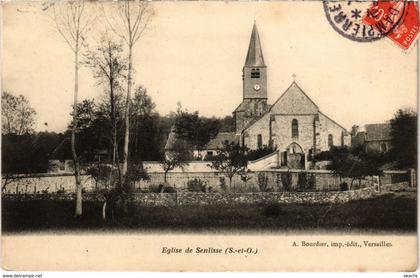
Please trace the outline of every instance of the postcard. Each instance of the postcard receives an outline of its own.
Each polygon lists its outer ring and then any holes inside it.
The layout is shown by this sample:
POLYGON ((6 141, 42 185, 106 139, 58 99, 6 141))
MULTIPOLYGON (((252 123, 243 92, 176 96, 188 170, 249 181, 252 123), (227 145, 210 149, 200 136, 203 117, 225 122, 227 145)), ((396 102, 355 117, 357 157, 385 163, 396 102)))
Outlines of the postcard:
POLYGON ((375 271, 414 272, 417 268, 417 175, 418 3, 413 1, 93 1, 11 1, 2 3, 2 199, 2 267, 4 271, 348 271, 358 272, 375 271))

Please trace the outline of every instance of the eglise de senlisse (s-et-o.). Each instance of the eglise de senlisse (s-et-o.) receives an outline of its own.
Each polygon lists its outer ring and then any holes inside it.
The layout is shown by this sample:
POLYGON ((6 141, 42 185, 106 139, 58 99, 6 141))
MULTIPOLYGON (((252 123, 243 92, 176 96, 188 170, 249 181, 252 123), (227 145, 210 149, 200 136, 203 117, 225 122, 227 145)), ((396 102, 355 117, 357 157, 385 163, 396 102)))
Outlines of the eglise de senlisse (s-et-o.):
POLYGON ((233 111, 236 127, 235 132, 221 132, 207 144, 206 149, 197 154, 202 157, 215 154, 218 148, 222 147, 224 142, 236 142, 251 149, 257 149, 267 145, 277 149, 278 154, 277 167, 286 166, 293 169, 306 169, 310 167, 308 162, 313 155, 320 152, 329 150, 331 146, 351 146, 351 137, 345 128, 321 112, 317 106, 294 81, 280 97, 271 105, 267 103, 267 68, 265 64, 257 26, 254 24, 242 76, 243 84, 243 99, 239 106, 233 111))

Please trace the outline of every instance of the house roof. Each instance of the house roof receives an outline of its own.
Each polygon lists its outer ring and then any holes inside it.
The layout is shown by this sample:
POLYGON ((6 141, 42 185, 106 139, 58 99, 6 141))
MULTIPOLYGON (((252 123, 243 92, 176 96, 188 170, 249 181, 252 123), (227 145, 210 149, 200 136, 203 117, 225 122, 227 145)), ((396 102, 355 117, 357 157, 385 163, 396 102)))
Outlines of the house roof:
POLYGON ((231 142, 238 143, 239 141, 239 136, 236 135, 235 132, 219 132, 215 138, 211 139, 209 143, 207 145, 207 149, 211 150, 215 150, 222 147, 224 142, 231 142))
POLYGON ((262 49, 259 36, 258 30, 255 21, 254 23, 250 41, 247 55, 246 59, 245 66, 265 66, 264 60, 262 52, 262 49))
POLYGON ((391 139, 391 125, 388 123, 384 123, 380 124, 369 124, 365 125, 366 139, 364 140, 368 141, 389 140, 391 139))
POLYGON ((170 134, 169 132, 168 138, 164 147, 165 151, 175 150, 179 150, 188 148, 189 144, 188 144, 187 140, 184 139, 179 137, 173 128, 172 128, 170 134))

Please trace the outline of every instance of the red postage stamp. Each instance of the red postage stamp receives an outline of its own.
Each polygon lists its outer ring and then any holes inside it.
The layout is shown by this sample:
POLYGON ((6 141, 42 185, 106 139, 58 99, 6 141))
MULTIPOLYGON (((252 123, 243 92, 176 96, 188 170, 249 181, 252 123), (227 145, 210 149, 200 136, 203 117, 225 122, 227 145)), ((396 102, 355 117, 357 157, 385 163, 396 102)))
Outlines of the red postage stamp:
POLYGON ((409 49, 415 42, 419 34, 419 26, 418 3, 414 1, 379 1, 372 3, 363 19, 363 22, 371 26, 393 41, 399 46, 405 50, 409 49))

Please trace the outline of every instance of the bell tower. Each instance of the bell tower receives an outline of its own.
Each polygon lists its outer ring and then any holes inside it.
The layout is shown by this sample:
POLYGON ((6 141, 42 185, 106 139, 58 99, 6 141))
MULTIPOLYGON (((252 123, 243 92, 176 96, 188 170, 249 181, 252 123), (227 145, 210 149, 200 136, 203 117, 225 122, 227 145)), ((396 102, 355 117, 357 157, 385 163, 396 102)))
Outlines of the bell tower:
POLYGON ((264 61, 258 30, 255 22, 254 22, 247 54, 245 64, 242 71, 243 89, 243 101, 235 110, 233 114, 235 118, 236 128, 236 134, 240 135, 246 126, 254 119, 260 116, 268 110, 267 101, 267 68, 264 61))
POLYGON ((255 21, 254 23, 251 36, 247 54, 245 64, 243 68, 243 99, 267 99, 267 68, 264 62, 264 60, 258 31, 255 21))

